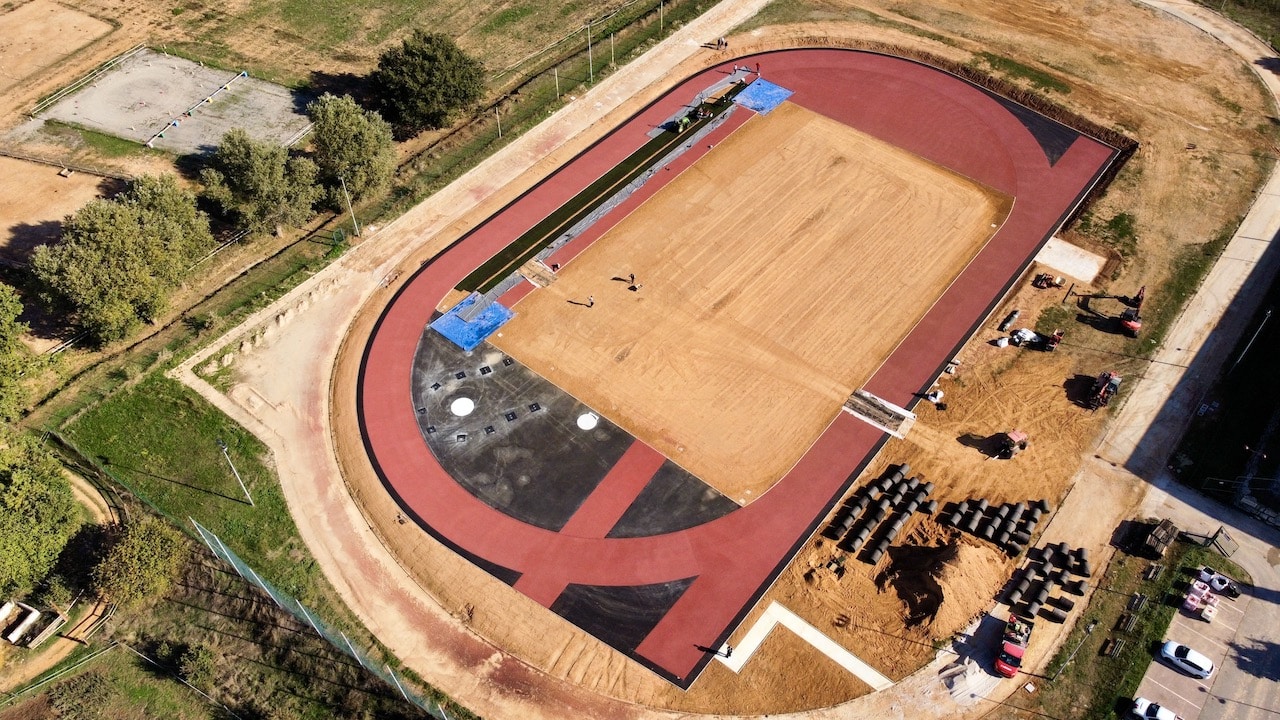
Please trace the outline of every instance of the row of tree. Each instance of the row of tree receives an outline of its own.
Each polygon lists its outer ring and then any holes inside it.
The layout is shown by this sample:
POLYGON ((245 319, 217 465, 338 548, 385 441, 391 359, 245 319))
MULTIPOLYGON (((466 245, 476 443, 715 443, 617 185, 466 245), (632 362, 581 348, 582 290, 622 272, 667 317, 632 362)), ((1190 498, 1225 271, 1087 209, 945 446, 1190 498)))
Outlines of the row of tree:
MULTIPOLYGON (((385 189, 396 167, 395 134, 408 135, 447 124, 453 112, 474 102, 483 90, 482 67, 444 36, 419 31, 383 55, 369 81, 377 105, 395 124, 395 129, 376 112, 362 108, 350 97, 325 94, 306 108, 313 123, 310 152, 304 154, 254 140, 241 129, 227 133, 199 176, 203 187, 198 193, 171 176, 143 176, 117 197, 92 201, 64 220, 60 243, 37 247, 30 264, 45 299, 66 310, 91 339, 100 344, 125 338, 138 324, 162 315, 171 294, 216 244, 205 208, 251 233, 275 232, 308 222, 318 209, 340 210, 349 198, 353 203, 385 189)), ((0 283, 0 596, 26 592, 45 581, 81 521, 60 463, 40 442, 11 428, 26 403, 22 381, 41 365, 19 339, 29 328, 19 320, 24 308, 14 288, 0 283)), ((88 589, 115 602, 129 604, 163 592, 182 561, 180 533, 160 521, 141 519, 108 537, 111 550, 96 563, 88 589)))

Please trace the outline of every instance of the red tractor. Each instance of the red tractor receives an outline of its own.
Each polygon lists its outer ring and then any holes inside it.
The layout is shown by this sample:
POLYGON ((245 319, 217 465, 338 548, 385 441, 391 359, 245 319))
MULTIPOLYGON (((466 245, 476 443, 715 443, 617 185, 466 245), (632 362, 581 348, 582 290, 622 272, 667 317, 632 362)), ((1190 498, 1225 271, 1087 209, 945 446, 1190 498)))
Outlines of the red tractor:
POLYGON ((1093 410, 1106 406, 1118 391, 1123 377, 1113 371, 1106 371, 1099 375, 1092 388, 1087 403, 1088 409, 1093 410))
POLYGON ((1130 337, 1137 337, 1142 327, 1142 321, 1140 315, 1141 308, 1145 299, 1145 286, 1143 286, 1134 297, 1128 299, 1126 308, 1119 317, 1119 322, 1124 333, 1130 337))

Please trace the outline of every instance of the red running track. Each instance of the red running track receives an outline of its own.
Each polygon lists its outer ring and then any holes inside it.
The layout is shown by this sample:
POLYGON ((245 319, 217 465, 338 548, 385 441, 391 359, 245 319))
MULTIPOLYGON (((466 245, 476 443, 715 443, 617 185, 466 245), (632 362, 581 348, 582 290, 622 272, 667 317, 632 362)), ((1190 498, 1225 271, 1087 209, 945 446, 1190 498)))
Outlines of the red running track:
MULTIPOLYGON (((886 439, 880 432, 842 412, 797 465, 767 493, 748 506, 688 530, 650 537, 607 538, 608 529, 662 463, 657 452, 637 442, 559 533, 525 524, 479 501, 442 469, 419 432, 410 390, 412 366, 418 340, 440 299, 472 270, 648 140, 645 133, 729 70, 724 64, 689 78, 422 268, 386 308, 367 345, 359 386, 360 419, 368 454, 388 489, 424 529, 462 553, 519 573, 514 588, 549 608, 567 585, 639 586, 691 579, 687 588, 637 647, 620 649, 680 687, 688 687, 711 657, 702 647, 719 647, 781 571, 886 439)), ((857 51, 812 49, 772 52, 749 58, 769 80, 794 91, 790 101, 850 125, 1015 197, 1014 207, 1004 225, 867 383, 868 389, 898 405, 911 406, 915 394, 928 386, 1115 157, 1114 149, 1051 124, 1038 126, 1056 145, 1053 161, 1026 125, 997 98, 950 75, 908 60, 857 51)), ((700 156, 706 145, 689 152, 593 229, 559 250, 554 260, 563 263, 700 156)), ((725 134, 750 114, 740 107, 725 134)), ((513 290, 509 301, 530 290, 513 290)))

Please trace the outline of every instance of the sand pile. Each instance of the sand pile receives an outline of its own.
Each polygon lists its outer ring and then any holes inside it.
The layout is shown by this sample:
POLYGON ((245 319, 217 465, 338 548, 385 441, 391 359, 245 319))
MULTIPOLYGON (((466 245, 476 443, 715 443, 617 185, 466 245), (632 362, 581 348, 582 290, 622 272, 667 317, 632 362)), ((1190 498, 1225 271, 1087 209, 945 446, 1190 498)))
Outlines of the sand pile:
POLYGON ((902 604, 902 614, 908 627, 917 629, 934 639, 947 638, 967 625, 975 613, 988 605, 1009 574, 1009 559, 993 546, 966 536, 956 536, 931 523, 923 523, 903 546, 889 549, 890 561, 874 581, 881 592, 894 591, 902 604))

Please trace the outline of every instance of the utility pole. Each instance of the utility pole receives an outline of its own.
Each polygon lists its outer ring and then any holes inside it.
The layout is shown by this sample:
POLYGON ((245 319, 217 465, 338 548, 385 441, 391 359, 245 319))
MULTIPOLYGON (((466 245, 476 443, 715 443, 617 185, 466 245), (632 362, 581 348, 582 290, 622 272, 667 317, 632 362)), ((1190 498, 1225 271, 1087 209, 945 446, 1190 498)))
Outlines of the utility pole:
POLYGON ((614 33, 611 33, 609 37, 610 37, 610 43, 611 57, 610 66, 616 66, 615 48, 614 37, 614 33))
POLYGON ((1075 648, 1067 659, 1054 675, 1051 681, 1055 681, 1061 673, 1070 663, 1074 658, 1082 646, 1084 642, 1092 633, 1098 624, 1098 620, 1091 620, 1085 629, 1084 634, 1075 648))
POLYGON ((254 503, 250 494, 245 484, 230 457, 228 451, 228 446, 220 437, 217 442, 224 456, 234 475, 241 487, 251 507, 254 507, 254 503))
POLYGON ((360 230, 352 205, 350 197, 345 184, 345 179, 340 174, 340 182, 353 224, 354 229, 354 233, 358 238, 360 235, 360 230))
POLYGON ((500 115, 498 108, 495 107, 495 117, 497 120, 497 124, 498 138, 502 138, 502 129, 500 115))
POLYGON ((594 84, 594 73, 593 52, 590 24, 589 20, 586 26, 588 43, 589 57, 589 73, 590 83, 594 84))
POLYGON ((659 37, 661 37, 664 33, 665 20, 664 11, 665 8, 664 3, 665 0, 660 0, 660 33, 659 37))
POLYGON ((561 97, 561 93, 559 80, 558 75, 558 67, 553 68, 553 72, 555 80, 556 91, 558 101, 561 97))

